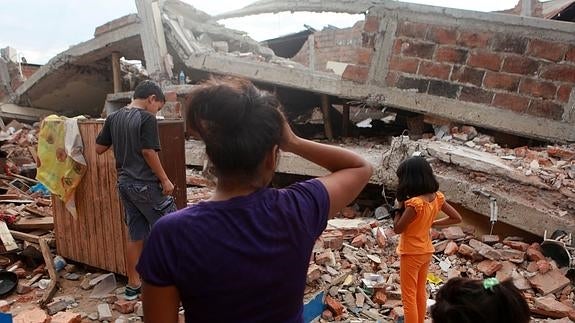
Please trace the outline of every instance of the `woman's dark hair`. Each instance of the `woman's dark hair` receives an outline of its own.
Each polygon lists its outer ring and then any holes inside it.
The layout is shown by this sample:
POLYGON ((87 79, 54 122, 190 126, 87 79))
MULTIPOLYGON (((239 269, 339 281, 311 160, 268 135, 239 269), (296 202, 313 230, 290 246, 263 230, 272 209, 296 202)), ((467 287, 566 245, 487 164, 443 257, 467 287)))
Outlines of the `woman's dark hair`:
POLYGON ((415 157, 411 157, 403 161, 399 166, 396 172, 399 181, 397 191, 396 197, 398 201, 403 202, 410 198, 438 191, 439 185, 428 162, 422 157, 417 156, 415 157))
POLYGON ((526 323, 530 321, 529 308, 520 291, 514 286, 512 281, 508 280, 486 289, 481 280, 475 280, 464 278, 453 278, 440 288, 436 296, 436 303, 430 308, 431 316, 434 323, 526 323))
POLYGON ((146 99, 152 95, 156 95, 156 100, 161 102, 165 102, 165 97, 162 90, 159 85, 155 82, 150 80, 144 80, 138 84, 134 90, 133 99, 146 99))
POLYGON ((205 142, 207 155, 213 164, 217 176, 241 175, 253 176, 268 152, 280 143, 283 123, 283 117, 278 99, 271 93, 257 89, 250 81, 243 79, 226 77, 224 78, 212 78, 199 85, 195 86, 188 97, 186 104, 186 120, 190 128, 205 142))

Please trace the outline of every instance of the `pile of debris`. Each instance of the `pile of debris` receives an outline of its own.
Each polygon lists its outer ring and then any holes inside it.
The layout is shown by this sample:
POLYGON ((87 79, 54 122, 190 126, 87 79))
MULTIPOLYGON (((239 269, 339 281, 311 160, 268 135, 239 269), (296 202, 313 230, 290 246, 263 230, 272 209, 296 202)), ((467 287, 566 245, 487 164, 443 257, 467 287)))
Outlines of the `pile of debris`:
MULTIPOLYGON (((322 315, 322 321, 365 320, 374 321, 395 320, 403 316, 399 276, 399 259, 395 251, 399 237, 392 231, 390 219, 380 223, 373 218, 339 219, 329 220, 328 227, 316 244, 308 271, 307 299, 320 292, 324 291, 326 308, 322 315)), ((431 299, 446 280, 458 276, 479 279, 496 276, 499 280, 511 279, 522 292, 529 304, 533 316, 548 318, 569 318, 575 321, 575 284, 566 277, 569 267, 559 268, 556 261, 544 256, 538 243, 529 244, 516 237, 508 237, 503 240, 494 235, 484 235, 479 239, 475 237, 473 228, 453 226, 440 231, 432 230, 432 237, 436 251, 428 274, 428 292, 431 299)), ((360 215, 357 211, 347 207, 342 213, 351 217, 360 215)), ((569 275, 574 276, 572 270, 569 275)))
POLYGON ((559 191, 571 198, 575 197, 575 145, 552 145, 545 147, 529 147, 525 146, 514 148, 504 148, 496 143, 493 137, 478 133, 474 127, 470 126, 454 127, 450 128, 443 126, 436 129, 436 134, 431 138, 461 144, 476 150, 493 154, 508 162, 509 165, 520 171, 527 177, 535 176, 539 178, 546 188, 559 191))

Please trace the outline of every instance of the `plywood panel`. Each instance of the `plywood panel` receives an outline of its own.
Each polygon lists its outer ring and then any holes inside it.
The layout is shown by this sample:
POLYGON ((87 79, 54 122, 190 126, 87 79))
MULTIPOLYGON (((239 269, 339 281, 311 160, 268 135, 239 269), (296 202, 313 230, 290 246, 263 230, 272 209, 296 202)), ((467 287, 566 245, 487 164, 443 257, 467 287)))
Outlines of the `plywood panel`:
MULTIPOLYGON (((62 202, 54 198, 53 202, 54 222, 58 252, 61 256, 98 268, 125 275, 126 271, 125 253, 126 247, 127 230, 124 220, 124 215, 116 188, 117 176, 115 166, 115 160, 111 150, 101 155, 95 154, 95 139, 103 124, 101 121, 85 121, 78 123, 84 144, 84 155, 88 164, 87 171, 76 192, 76 202, 78 215, 74 218, 71 214, 67 212, 62 202)), ((175 185, 174 197, 179 208, 186 206, 186 196, 184 146, 184 127, 182 121, 167 121, 159 123, 162 150, 160 158, 168 176, 175 185)))

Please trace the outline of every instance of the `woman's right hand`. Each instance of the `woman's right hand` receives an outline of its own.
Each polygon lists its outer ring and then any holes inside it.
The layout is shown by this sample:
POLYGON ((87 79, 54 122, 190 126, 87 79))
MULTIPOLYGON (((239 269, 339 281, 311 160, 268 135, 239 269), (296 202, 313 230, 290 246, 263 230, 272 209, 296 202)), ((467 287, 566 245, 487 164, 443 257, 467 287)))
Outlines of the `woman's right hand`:
POLYGON ((283 151, 290 152, 293 145, 296 141, 298 137, 295 134, 291 128, 285 116, 282 113, 282 117, 283 121, 281 139, 279 148, 283 151))

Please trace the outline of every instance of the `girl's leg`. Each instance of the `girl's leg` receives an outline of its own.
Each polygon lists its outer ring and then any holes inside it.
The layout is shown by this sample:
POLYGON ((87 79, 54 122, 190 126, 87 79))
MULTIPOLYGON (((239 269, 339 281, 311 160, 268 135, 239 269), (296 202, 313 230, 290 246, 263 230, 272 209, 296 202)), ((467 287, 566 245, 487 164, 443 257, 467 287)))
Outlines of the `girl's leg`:
POLYGON ((402 255, 400 258, 400 277, 401 295, 404 312, 404 323, 420 323, 418 318, 417 295, 417 288, 419 271, 418 256, 402 255))
POLYGON ((426 291, 426 287, 428 270, 431 260, 431 254, 426 255, 421 255, 417 256, 418 258, 419 269, 417 281, 417 294, 416 299, 417 305, 418 319, 418 323, 423 323, 425 319, 426 310, 426 306, 428 297, 426 291))

